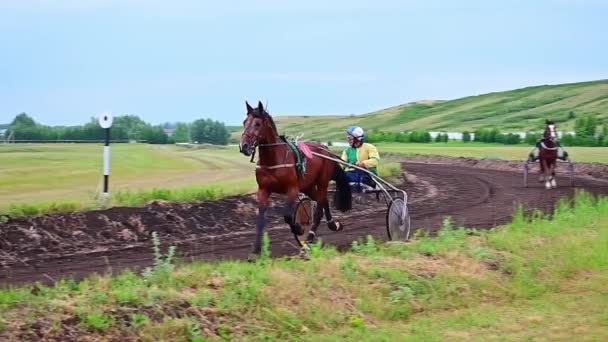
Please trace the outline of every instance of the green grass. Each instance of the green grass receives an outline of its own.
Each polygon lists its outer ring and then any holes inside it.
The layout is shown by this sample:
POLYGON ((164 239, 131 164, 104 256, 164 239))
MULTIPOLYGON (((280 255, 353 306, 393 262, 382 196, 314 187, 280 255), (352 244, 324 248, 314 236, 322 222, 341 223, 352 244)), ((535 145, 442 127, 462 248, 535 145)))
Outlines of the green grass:
MULTIPOLYGON (((95 209, 110 206, 140 206, 151 200, 161 200, 185 202, 219 199, 225 196, 253 192, 256 187, 253 165, 233 148, 214 148, 190 149, 171 146, 132 144, 113 144, 111 155, 110 200, 106 201, 101 197, 102 185, 102 146, 94 144, 0 144, 0 213, 7 213, 14 216, 95 209)), ((390 159, 390 154, 404 155, 415 154, 518 160, 524 160, 532 147, 526 146, 512 146, 472 143, 451 142, 447 144, 422 144, 378 143, 377 147, 383 156, 379 171, 381 177, 398 176, 401 170, 398 163, 390 159)), ((568 147, 572 161, 577 162, 597 162, 608 163, 608 148, 568 147)), ((333 147, 339 152, 341 148, 333 147)))
MULTIPOLYGON (((56 144, 8 145, 0 144, 0 204, 0 212, 15 216, 96 209, 111 206, 141 206, 152 200, 163 200, 175 202, 188 202, 217 199, 230 195, 249 193, 257 189, 253 171, 255 166, 233 148, 216 147, 197 149, 190 149, 173 146, 118 144, 112 146, 111 155, 110 198, 108 202, 102 198, 102 146, 90 144, 56 144)), ((399 175, 400 168, 398 163, 387 161, 380 166, 380 176, 387 177, 399 175)))
POLYGON ((467 97, 453 100, 406 104, 363 115, 337 116, 277 116, 276 121, 281 133, 292 135, 304 134, 305 139, 319 139, 323 141, 330 139, 344 140, 346 128, 352 125, 359 125, 370 131, 375 130, 401 132, 416 129, 441 130, 456 132, 472 131, 478 128, 497 128, 506 132, 524 132, 542 129, 544 120, 550 118, 556 121, 559 130, 569 131, 573 130, 575 119, 584 115, 594 115, 604 122, 608 122, 608 80, 567 84, 537 86, 514 90, 467 97), (575 118, 569 118, 569 111, 574 112, 575 118))
MULTIPOLYGON (((194 150, 166 145, 116 144, 111 146, 110 191, 114 198, 110 204, 123 205, 140 204, 159 195, 156 199, 183 200, 216 198, 216 193, 230 194, 251 191, 256 183, 251 174, 253 167, 249 160, 241 155, 233 148, 211 148, 194 150)), ((43 211, 63 211, 73 208, 83 208, 98 206, 102 189, 102 146, 95 144, 0 144, 0 211, 13 213, 43 211)))
POLYGON ((156 266, 141 275, 127 271, 115 277, 94 276, 82 281, 62 280, 52 287, 38 285, 0 290, 0 339, 26 339, 40 332, 46 338, 59 338, 68 334, 79 339, 198 340, 237 339, 241 340, 374 341, 401 341, 574 340, 606 340, 608 336, 608 248, 608 202, 606 198, 596 199, 585 193, 578 193, 574 202, 562 201, 551 221, 539 214, 525 218, 519 210, 512 224, 493 231, 476 231, 453 227, 447 217, 439 237, 431 238, 419 234, 411 244, 383 244, 370 238, 354 243, 352 251, 342 254, 329 247, 313 245, 310 261, 262 258, 256 263, 232 261, 175 265, 164 251, 155 250, 156 266))

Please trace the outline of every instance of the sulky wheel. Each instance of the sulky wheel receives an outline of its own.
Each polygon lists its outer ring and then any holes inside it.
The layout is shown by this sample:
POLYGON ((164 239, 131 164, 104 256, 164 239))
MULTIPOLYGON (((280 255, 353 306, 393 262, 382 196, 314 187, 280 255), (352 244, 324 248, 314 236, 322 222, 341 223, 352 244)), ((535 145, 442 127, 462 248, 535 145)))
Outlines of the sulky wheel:
POLYGON ((293 234, 296 240, 300 247, 307 247, 306 241, 309 233, 313 224, 314 218, 315 207, 316 203, 307 197, 302 197, 298 202, 295 208, 293 217, 296 223, 302 227, 302 235, 293 234))
POLYGON ((524 179, 524 187, 528 188, 528 181, 529 167, 527 161, 524 165, 523 175, 524 179))
POLYGON ((574 164, 571 162, 570 161, 568 166, 569 172, 570 187, 574 187, 574 164))
POLYGON ((386 216, 387 235, 390 241, 408 241, 410 236, 410 218, 407 206, 401 198, 394 198, 389 205, 386 216))

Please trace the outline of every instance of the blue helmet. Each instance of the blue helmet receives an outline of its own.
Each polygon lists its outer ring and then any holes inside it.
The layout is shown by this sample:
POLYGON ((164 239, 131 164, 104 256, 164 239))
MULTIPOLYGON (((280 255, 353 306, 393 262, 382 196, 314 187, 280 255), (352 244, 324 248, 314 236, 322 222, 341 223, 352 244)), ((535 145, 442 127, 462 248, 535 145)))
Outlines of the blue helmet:
POLYGON ((357 126, 352 126, 347 129, 347 134, 354 137, 357 140, 361 142, 363 142, 365 138, 365 133, 363 129, 361 127, 357 126))

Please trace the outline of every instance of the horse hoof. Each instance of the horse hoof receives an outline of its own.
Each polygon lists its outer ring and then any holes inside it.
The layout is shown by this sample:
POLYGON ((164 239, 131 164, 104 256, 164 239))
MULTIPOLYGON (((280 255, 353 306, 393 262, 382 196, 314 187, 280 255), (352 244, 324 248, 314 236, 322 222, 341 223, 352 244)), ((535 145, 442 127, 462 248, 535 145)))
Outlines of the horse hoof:
POLYGON ((334 221, 328 223, 328 228, 333 231, 336 232, 343 230, 343 226, 340 222, 334 221))
POLYGON ((317 241, 317 238, 314 232, 312 231, 310 231, 307 238, 306 242, 310 244, 311 244, 317 241))
POLYGON ((308 249, 306 248, 302 248, 299 253, 298 256, 300 259, 306 260, 310 260, 310 253, 308 249))
POLYGON ((555 179, 554 179, 552 180, 551 181, 551 187, 553 188, 557 188, 557 185, 555 179))
POLYGON ((547 189, 551 189, 551 183, 547 181, 545 184, 545 188, 547 189))

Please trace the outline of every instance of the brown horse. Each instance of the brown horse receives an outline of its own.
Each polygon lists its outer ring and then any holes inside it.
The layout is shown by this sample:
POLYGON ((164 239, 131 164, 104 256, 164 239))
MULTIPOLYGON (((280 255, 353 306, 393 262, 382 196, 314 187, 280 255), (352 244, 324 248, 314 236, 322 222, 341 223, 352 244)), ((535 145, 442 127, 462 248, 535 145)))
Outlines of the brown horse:
MULTIPOLYGON (((351 190, 345 173, 338 163, 319 157, 307 160, 305 175, 299 174, 296 168, 296 157, 291 149, 279 135, 272 117, 266 111, 260 101, 254 110, 246 101, 247 115, 243 123, 244 131, 241 136, 240 147, 240 152, 246 156, 253 156, 258 147, 259 155, 256 171, 256 180, 258 185, 257 196, 258 214, 255 241, 250 259, 257 257, 261 253, 262 239, 265 227, 265 212, 267 208, 269 198, 272 193, 287 194, 287 202, 284 214, 285 222, 289 224, 292 233, 301 235, 303 231, 301 226, 294 221, 294 210, 299 193, 303 193, 318 203, 312 227, 308 237, 309 242, 313 242, 324 211, 328 227, 333 231, 340 231, 343 226, 332 218, 327 197, 328 187, 331 180, 336 181, 336 191, 334 197, 334 207, 344 213, 351 209, 352 199, 351 190)), ((310 151, 340 159, 328 151, 326 147, 320 144, 307 142, 310 151)))
POLYGON ((556 188, 557 186, 555 175, 555 169, 557 164, 559 143, 555 125, 555 122, 547 120, 543 140, 542 138, 538 144, 539 150, 539 158, 541 173, 539 181, 543 182, 544 180, 546 189, 556 188))

